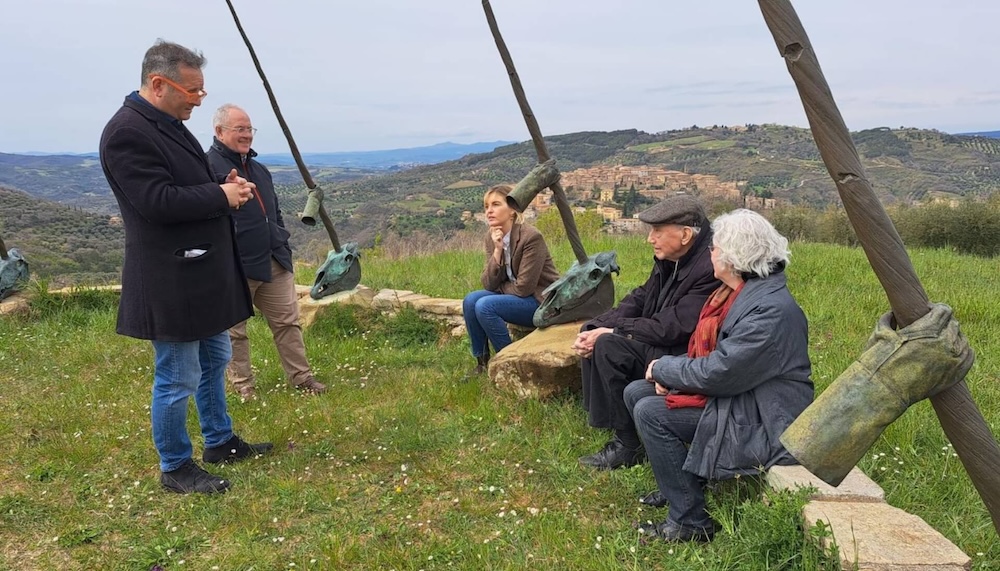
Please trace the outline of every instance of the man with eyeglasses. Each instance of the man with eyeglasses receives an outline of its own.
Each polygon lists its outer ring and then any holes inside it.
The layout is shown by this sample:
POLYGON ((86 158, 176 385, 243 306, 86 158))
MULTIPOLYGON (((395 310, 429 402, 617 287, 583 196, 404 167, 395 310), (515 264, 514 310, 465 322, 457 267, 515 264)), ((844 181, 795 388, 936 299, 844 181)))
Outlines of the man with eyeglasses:
MULTIPOLYGON (((687 195, 674 195, 639 213, 637 218, 651 226, 647 239, 653 250, 653 269, 646 283, 632 291, 614 308, 584 323, 572 348, 581 357, 583 401, 591 427, 613 429, 613 437, 596 453, 580 458, 581 465, 607 470, 633 466, 645 460, 645 453, 624 399, 624 389, 632 380, 644 378, 649 362, 662 356, 685 354, 704 302, 720 283, 715 277, 709 247, 712 242, 712 232, 704 210, 698 199, 687 195)), ((663 499, 657 496, 642 499, 643 503, 660 506, 663 499)))
POLYGON ((186 426, 189 397, 194 396, 204 442, 203 461, 209 463, 233 462, 262 454, 273 448, 271 443, 249 444, 234 434, 225 402, 224 369, 232 353, 227 328, 252 316, 252 304, 241 265, 230 213, 252 198, 255 186, 233 170, 218 179, 213 172, 198 141, 183 124, 205 97, 202 55, 177 44, 159 40, 144 54, 140 89, 131 93, 103 130, 100 143, 100 162, 118 203, 125 226, 126 240, 117 328, 119 334, 152 341, 154 368, 151 411, 152 437, 160 458, 161 484, 168 491, 180 493, 219 493, 231 487, 229 481, 204 471, 192 458, 192 446, 186 426))
MULTIPOLYGON (((257 154, 251 147, 255 131, 247 113, 237 105, 225 104, 217 109, 213 117, 214 141, 206 157, 217 176, 221 177, 235 169, 239 175, 257 185, 254 198, 233 214, 242 263, 253 303, 267 319, 288 383, 305 394, 321 394, 327 387, 314 378, 307 358, 299 319, 298 302, 295 287, 291 250, 271 175, 266 167, 254 159, 257 154)), ((255 397, 255 385, 245 320, 229 329, 233 355, 228 368, 228 377, 243 399, 255 397)))

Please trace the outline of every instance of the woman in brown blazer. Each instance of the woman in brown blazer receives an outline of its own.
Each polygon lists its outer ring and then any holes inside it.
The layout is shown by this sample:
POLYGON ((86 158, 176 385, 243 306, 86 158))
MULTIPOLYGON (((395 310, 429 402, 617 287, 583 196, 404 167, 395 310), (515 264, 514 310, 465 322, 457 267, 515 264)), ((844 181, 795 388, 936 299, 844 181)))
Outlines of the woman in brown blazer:
POLYGON ((507 323, 531 327, 533 315, 542 300, 541 292, 559 277, 543 237, 537 230, 523 222, 517 211, 507 206, 506 197, 512 190, 510 186, 500 185, 489 188, 484 197, 484 206, 489 232, 485 240, 486 260, 480 280, 484 289, 472 292, 463 299, 464 319, 471 343, 471 352, 477 360, 476 374, 484 372, 490 356, 489 342, 497 353, 511 343, 507 323))

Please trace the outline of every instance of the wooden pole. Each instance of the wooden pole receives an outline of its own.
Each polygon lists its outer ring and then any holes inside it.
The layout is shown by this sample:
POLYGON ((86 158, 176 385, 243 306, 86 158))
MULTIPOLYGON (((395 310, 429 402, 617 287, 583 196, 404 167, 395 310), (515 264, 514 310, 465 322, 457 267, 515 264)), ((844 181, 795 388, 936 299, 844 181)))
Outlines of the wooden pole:
MULTIPOLYGON (((225 0, 228 6, 238 30, 248 49, 256 69, 262 81, 279 124, 288 143, 291 152, 302 177, 307 187, 311 190, 318 188, 303 160, 287 124, 283 117, 272 89, 260 64, 259 60, 251 43, 241 24, 231 0, 225 0)), ((334 250, 339 253, 341 249, 340 242, 332 222, 321 203, 318 207, 321 218, 329 236, 334 250)))
MULTIPOLYGON (((886 293, 897 323, 903 328, 924 315, 930 310, 930 302, 914 270, 901 240, 886 212, 873 191, 848 130, 839 111, 804 28, 789 0, 758 0, 761 11, 800 95, 814 137, 827 169, 835 183, 850 221, 874 271, 886 293)), ((995 529, 1000 533, 1000 450, 964 381, 960 381, 930 399, 943 428, 991 515, 995 529)))
MULTIPOLYGON (((535 116, 530 107, 510 54, 501 35, 492 9, 489 0, 482 0, 483 8, 491 31, 503 62, 507 70, 513 90, 535 147, 539 164, 551 159, 535 116)), ((588 259, 586 252, 582 244, 568 200, 560 183, 556 181, 550 187, 572 248, 578 262, 582 265, 586 263, 588 259)))

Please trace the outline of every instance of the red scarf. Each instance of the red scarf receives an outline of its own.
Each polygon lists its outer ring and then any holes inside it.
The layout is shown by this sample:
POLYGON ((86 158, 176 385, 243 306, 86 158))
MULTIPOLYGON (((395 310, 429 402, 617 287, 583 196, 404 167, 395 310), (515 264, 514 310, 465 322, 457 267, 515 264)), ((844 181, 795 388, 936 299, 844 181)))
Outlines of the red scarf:
MULTIPOLYGON (((742 289, 744 284, 740 283, 738 287, 734 289, 724 284, 712 293, 701 310, 696 327, 689 340, 688 357, 693 358, 701 358, 706 356, 715 349, 722 324, 731 306, 742 289)), ((671 391, 665 398, 667 408, 678 408, 691 407, 704 408, 707 402, 707 396, 671 391)))

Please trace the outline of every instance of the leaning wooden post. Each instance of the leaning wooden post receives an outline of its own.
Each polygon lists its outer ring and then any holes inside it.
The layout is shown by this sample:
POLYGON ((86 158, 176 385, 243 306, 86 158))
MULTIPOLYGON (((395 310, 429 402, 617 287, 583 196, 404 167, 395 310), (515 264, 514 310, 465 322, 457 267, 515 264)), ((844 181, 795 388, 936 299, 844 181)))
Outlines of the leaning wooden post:
POLYGON ((2 237, 0 237, 0 259, 5 261, 9 259, 8 251, 3 241, 2 237))
POLYGON ((323 190, 316 185, 303 160, 286 122, 283 117, 272 89, 263 71, 254 49, 240 22, 231 0, 226 0, 237 28, 248 49, 256 69, 262 81, 275 114, 303 180, 310 191, 306 206, 303 211, 301 221, 309 226, 315 225, 315 217, 317 210, 328 234, 335 252, 341 252, 341 245, 333 224, 322 204, 323 190))
MULTIPOLYGON (((536 119, 529 105, 524 91, 510 54, 500 33, 495 17, 491 8, 489 0, 482 0, 483 8, 491 31, 503 62, 507 70, 514 93, 521 110, 536 150, 539 163, 544 163, 551 159, 536 119)), ((587 263, 588 258, 577 229, 571 208, 561 184, 557 181, 549 186, 552 192, 569 240, 578 262, 582 265, 587 263)))
MULTIPOLYGON (((758 0, 761 11, 798 90, 814 137, 825 164, 836 185, 848 216, 872 267, 886 293, 895 318, 901 328, 928 314, 930 302, 914 270, 900 238, 887 214, 872 189, 849 132, 838 109, 803 26, 789 0, 758 0)), ((963 380, 929 398, 943 428, 990 513, 996 530, 1000 533, 1000 449, 963 380)))

